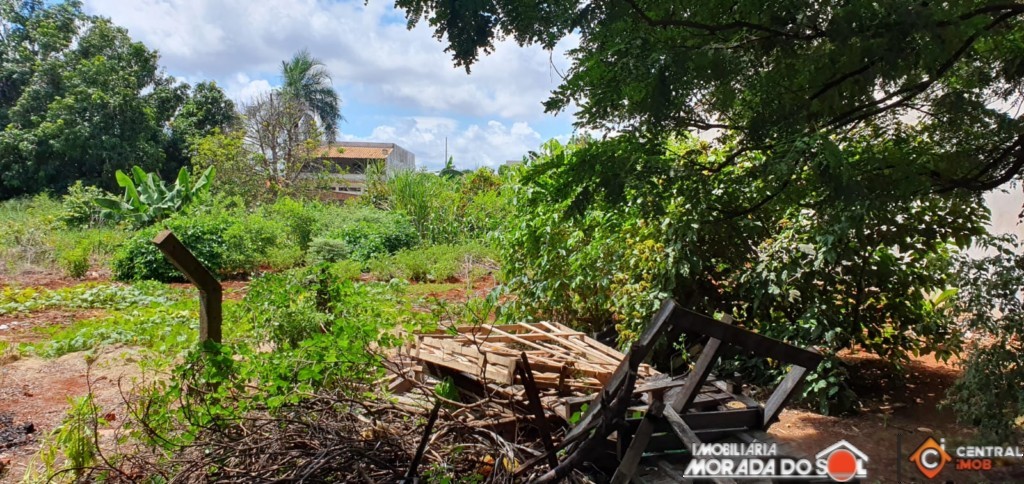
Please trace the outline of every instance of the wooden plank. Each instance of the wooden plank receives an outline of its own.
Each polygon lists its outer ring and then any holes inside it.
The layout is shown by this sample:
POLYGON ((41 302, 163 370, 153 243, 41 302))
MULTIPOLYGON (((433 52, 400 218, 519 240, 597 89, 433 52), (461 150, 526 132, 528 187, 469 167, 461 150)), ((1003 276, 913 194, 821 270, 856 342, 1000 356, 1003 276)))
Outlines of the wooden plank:
POLYGON ((222 340, 222 286, 213 275, 177 238, 170 230, 163 230, 152 241, 170 262, 194 285, 199 289, 200 308, 199 315, 200 319, 199 338, 200 342, 211 340, 219 344, 222 340))
POLYGON ((486 369, 475 362, 470 362, 458 359, 453 354, 434 354, 428 351, 421 351, 418 357, 422 361, 442 366, 471 375, 477 378, 483 378, 498 383, 508 385, 512 384, 514 380, 508 376, 508 370, 495 366, 488 366, 486 369))
POLYGON ((549 425, 540 400, 538 389, 534 380, 528 357, 525 353, 521 353, 520 367, 518 367, 528 399, 528 402, 535 418, 535 425, 537 428, 548 457, 548 464, 552 470, 558 465, 558 460, 551 437, 549 425))
POLYGON ((659 400, 655 400, 651 404, 645 417, 641 422, 629 445, 628 449, 622 459, 611 480, 611 484, 623 484, 628 482, 632 479, 636 472, 637 467, 643 454, 646 449, 653 431, 656 420, 660 418, 665 407, 664 403, 659 400))
POLYGON ((675 323, 679 325, 687 332, 703 334, 721 340, 725 343, 745 349, 759 356, 767 357, 811 369, 816 368, 822 358, 821 354, 801 348, 740 328, 722 322, 701 314, 677 306, 672 315, 675 323))
POLYGON ((709 376, 718 357, 718 353, 722 345, 722 341, 715 338, 711 338, 704 348, 693 369, 690 373, 686 380, 686 384, 679 393, 669 403, 677 413, 683 413, 691 406, 698 393, 698 389, 702 388, 708 376, 709 376))
POLYGON ((669 406, 665 408, 663 413, 666 420, 683 444, 690 446, 700 444, 701 440, 677 413, 669 406))
POLYGON ((785 406, 799 390, 807 374, 807 369, 800 366, 793 366, 784 379, 771 395, 766 403, 761 428, 765 430, 777 421, 779 415, 785 406))
MULTIPOLYGON (((738 429, 749 430, 758 429, 763 415, 759 409, 742 409, 740 410, 729 410, 687 413, 679 415, 687 425, 699 435, 701 431, 719 429, 738 429)), ((631 428, 636 428, 643 418, 626 418, 631 428)), ((656 425, 655 430, 659 432, 672 432, 671 428, 666 425, 656 425)))
POLYGON ((478 366, 485 367, 489 370, 493 368, 496 373, 500 372, 501 376, 495 380, 508 385, 512 382, 517 363, 517 359, 504 356, 480 352, 476 347, 461 345, 452 341, 433 338, 424 338, 420 341, 419 348, 428 347, 438 348, 443 352, 442 356, 449 354, 465 356, 478 366))

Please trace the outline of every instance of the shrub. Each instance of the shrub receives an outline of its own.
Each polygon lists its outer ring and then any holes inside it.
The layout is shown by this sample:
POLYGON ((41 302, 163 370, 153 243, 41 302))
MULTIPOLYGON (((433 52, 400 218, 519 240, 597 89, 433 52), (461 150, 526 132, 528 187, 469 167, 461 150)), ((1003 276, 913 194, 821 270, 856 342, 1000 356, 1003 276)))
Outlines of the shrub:
POLYGON ((327 230, 323 238, 344 241, 351 250, 350 258, 364 263, 378 256, 385 256, 416 245, 419 241, 418 235, 408 218, 402 215, 364 207, 347 207, 335 213, 336 217, 324 221, 327 230))
POLYGON ((325 209, 321 204, 314 202, 300 202, 288 197, 281 197, 274 204, 262 208, 261 213, 268 218, 279 220, 286 226, 291 238, 303 253, 307 250, 318 229, 319 223, 325 209))
POLYGON ((226 274, 241 273, 251 273, 262 265, 275 266, 269 262, 274 259, 275 263, 285 267, 294 266, 294 261, 288 263, 298 249, 293 240, 288 237, 288 230, 285 224, 278 220, 266 218, 257 214, 249 214, 239 209, 231 212, 224 212, 216 215, 212 214, 205 216, 224 219, 210 222, 215 225, 227 227, 223 233, 226 251, 223 270, 226 274))
POLYGON ((347 243, 342 240, 322 238, 316 238, 310 243, 307 259, 310 264, 317 264, 323 262, 335 262, 347 259, 351 252, 347 243))
POLYGON ((102 222, 101 215, 102 209, 95 203, 96 199, 113 196, 107 192, 97 187, 83 185, 80 181, 76 181, 68 190, 61 200, 62 209, 57 220, 69 227, 77 227, 94 226, 102 222))
MULTIPOLYGON (((148 279, 162 281, 184 281, 183 275, 167 261, 163 254, 153 245, 152 240, 162 228, 151 227, 139 231, 125 242, 115 255, 112 261, 113 278, 124 281, 148 279)), ((166 221, 166 228, 172 230, 177 237, 196 257, 205 267, 215 274, 220 274, 225 267, 227 247, 223 233, 229 228, 224 217, 194 217, 182 216, 172 218, 166 221)))
POLYGON ((1024 437, 1024 319, 1024 303, 1020 297, 1024 283, 1024 256, 1020 242, 1008 237, 987 242, 991 255, 977 259, 962 258, 958 268, 958 293, 951 300, 955 302, 953 312, 963 325, 963 329, 976 336, 969 346, 967 356, 959 363, 964 369, 963 375, 949 390, 946 404, 953 410, 960 421, 979 427, 982 436, 993 443, 1007 445, 1018 442, 1024 437))
POLYGON ((62 253, 60 257, 60 263, 62 268, 67 275, 72 278, 79 279, 85 276, 90 267, 90 257, 91 253, 90 249, 86 246, 79 245, 73 249, 62 253))
POLYGON ((358 262, 350 260, 342 260, 330 265, 330 274, 333 279, 340 281, 356 281, 360 279, 362 275, 362 265, 358 262))

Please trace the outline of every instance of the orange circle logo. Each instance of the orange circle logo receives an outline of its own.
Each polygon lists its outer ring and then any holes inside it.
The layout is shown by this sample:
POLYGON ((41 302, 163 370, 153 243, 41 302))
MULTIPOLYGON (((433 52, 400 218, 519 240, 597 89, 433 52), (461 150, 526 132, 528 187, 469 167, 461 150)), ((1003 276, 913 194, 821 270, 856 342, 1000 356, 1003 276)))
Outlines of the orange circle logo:
POLYGON ((918 469, 926 478, 931 479, 938 475, 946 464, 952 461, 952 458, 934 438, 928 437, 915 451, 910 457, 909 460, 917 465, 918 469))
POLYGON ((853 453, 844 449, 837 449, 828 456, 827 463, 827 473, 829 477, 838 482, 845 482, 849 481, 856 475, 858 466, 857 460, 853 453))

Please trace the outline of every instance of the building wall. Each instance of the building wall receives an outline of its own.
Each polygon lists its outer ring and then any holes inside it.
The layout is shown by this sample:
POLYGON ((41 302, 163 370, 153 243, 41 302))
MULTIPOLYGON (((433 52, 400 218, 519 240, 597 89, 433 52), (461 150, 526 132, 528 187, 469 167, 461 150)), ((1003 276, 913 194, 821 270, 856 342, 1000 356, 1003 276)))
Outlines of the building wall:
POLYGON ((392 173, 396 171, 415 170, 415 155, 411 152, 397 145, 392 145, 393 148, 386 160, 386 165, 387 173, 392 173))

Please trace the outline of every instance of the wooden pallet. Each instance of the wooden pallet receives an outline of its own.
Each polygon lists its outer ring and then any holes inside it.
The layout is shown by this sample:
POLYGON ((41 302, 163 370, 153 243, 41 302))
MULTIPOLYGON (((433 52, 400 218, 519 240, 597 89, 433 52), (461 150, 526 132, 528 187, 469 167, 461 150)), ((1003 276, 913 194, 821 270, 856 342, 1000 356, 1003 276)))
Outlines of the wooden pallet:
MULTIPOLYGON (((591 393, 603 387, 609 381, 624 357, 622 353, 599 342, 581 332, 553 322, 500 325, 463 326, 455 328, 454 334, 418 334, 410 355, 415 359, 468 374, 485 381, 503 385, 512 385, 515 381, 516 366, 522 353, 527 354, 538 388, 556 390, 559 395, 569 395, 575 392, 591 393)), ((638 373, 644 378, 657 376, 658 372, 643 364, 638 373)))

